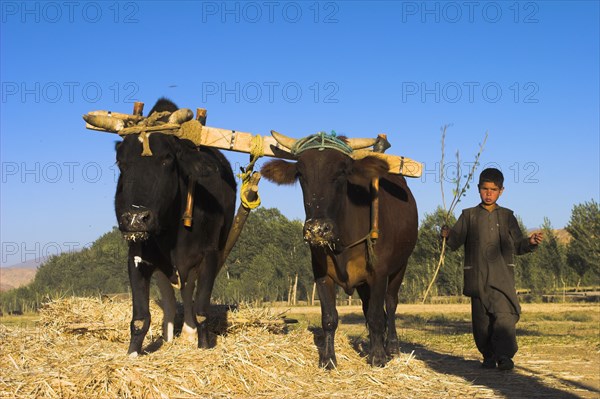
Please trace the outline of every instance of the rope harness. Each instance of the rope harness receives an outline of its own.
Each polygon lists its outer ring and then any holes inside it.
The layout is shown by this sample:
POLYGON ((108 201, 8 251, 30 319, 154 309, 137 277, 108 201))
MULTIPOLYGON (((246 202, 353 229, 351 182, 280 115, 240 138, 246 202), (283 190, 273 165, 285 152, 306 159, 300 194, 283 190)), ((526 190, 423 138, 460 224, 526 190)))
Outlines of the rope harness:
POLYGON ((333 149, 341 152, 345 154, 350 154, 354 151, 350 146, 338 137, 334 130, 332 133, 328 134, 324 132, 320 132, 297 141, 291 149, 291 153, 294 155, 298 155, 304 151, 310 149, 317 149, 322 152, 325 149, 333 149))

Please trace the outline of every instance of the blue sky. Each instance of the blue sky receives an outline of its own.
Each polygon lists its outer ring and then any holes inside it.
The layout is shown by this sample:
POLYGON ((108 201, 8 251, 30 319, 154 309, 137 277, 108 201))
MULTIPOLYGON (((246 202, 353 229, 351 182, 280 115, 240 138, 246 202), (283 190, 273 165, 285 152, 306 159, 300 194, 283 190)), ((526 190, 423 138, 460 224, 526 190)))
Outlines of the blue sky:
MULTIPOLYGON (((439 172, 441 126, 451 123, 446 140, 447 172, 453 171, 454 154, 458 149, 464 169, 472 162, 486 131, 490 133, 481 160, 482 166, 497 166, 505 173, 505 191, 499 203, 516 211, 528 228, 540 227, 546 216, 557 229, 568 223, 573 205, 600 198, 599 88, 599 2, 515 2, 360 2, 275 1, 271 2, 169 2, 115 1, 39 2, 3 1, 1 5, 0 67, 1 79, 0 113, 2 180, 0 201, 2 266, 84 247, 117 224, 113 209, 117 171, 114 161, 114 144, 118 136, 85 130, 81 115, 95 109, 131 112, 134 100, 145 102, 147 112, 159 96, 167 96, 184 108, 207 107, 208 125, 266 135, 272 129, 297 138, 324 130, 361 138, 386 132, 393 147, 387 152, 424 162, 424 176, 408 181, 417 201, 421 218, 441 204, 439 172)), ((299 187, 278 187, 264 180, 259 187, 264 207, 278 207, 289 218, 304 219, 299 187)), ((226 153, 236 171, 249 160, 247 155, 226 153)), ((473 188, 457 208, 475 205, 479 198, 473 188)), ((450 196, 451 184, 446 182, 446 197, 450 196)))

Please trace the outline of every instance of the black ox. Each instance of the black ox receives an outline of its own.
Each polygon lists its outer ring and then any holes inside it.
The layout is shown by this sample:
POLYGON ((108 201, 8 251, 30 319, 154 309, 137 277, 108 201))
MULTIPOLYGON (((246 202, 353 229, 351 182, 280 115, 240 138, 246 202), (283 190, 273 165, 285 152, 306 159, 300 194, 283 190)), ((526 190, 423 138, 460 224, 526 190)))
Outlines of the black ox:
MULTIPOLYGON (((160 133, 150 133, 147 139, 152 156, 142 156, 144 138, 140 135, 128 135, 116 147, 116 157, 120 171, 115 200, 116 215, 120 229, 129 245, 128 268, 133 300, 133 315, 130 326, 131 338, 128 353, 133 356, 141 353, 143 340, 150 326, 149 295, 151 275, 157 270, 158 283, 163 301, 163 338, 169 342, 173 337, 176 300, 173 285, 180 287, 184 306, 184 322, 182 333, 197 338, 199 347, 209 347, 207 326, 208 308, 215 279, 220 267, 222 254, 233 219, 235 202, 235 180, 229 163, 218 150, 195 146, 191 141, 160 133), (190 182, 195 183, 192 227, 185 227, 182 222, 190 182)), ((177 110, 177 106, 169 100, 160 99, 149 113, 177 110)))
POLYGON ((265 178, 278 184, 291 184, 298 180, 301 186, 306 216, 304 227, 304 238, 310 245, 313 272, 321 304, 324 345, 320 351, 320 366, 327 368, 337 367, 333 340, 339 322, 335 302, 335 284, 340 285, 349 295, 356 289, 359 293, 370 336, 369 363, 378 366, 386 365, 387 356, 399 353, 398 339, 395 324, 395 316, 398 300, 398 292, 404 276, 408 259, 416 244, 418 219, 416 203, 403 176, 388 173, 389 166, 384 160, 371 156, 356 160, 351 158, 352 143, 344 139, 347 147, 339 143, 340 139, 335 137, 313 136, 302 140, 306 143, 320 141, 325 145, 304 149, 293 139, 271 132, 279 144, 290 149, 296 154, 297 163, 292 163, 281 160, 269 161, 260 170, 265 178), (379 237, 374 246, 375 259, 369 256, 367 236, 371 228, 371 212, 372 198, 370 183, 374 177, 379 177, 379 237))

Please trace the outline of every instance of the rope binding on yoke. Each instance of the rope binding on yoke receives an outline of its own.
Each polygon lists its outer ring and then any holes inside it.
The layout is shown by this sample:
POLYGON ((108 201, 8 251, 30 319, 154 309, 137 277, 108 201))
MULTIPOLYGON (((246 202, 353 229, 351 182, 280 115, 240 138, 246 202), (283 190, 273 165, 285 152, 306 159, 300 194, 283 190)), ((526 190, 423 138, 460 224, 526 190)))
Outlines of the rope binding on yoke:
POLYGON ((149 141, 149 137, 151 133, 143 131, 139 134, 139 138, 141 139, 143 147, 143 150, 141 154, 143 156, 152 156, 153 154, 150 147, 149 141))
POLYGON ((332 131, 330 135, 322 131, 297 141, 291 149, 291 154, 297 155, 308 149, 317 149, 321 151, 325 149, 333 149, 350 155, 353 151, 352 147, 345 143, 342 139, 338 138, 336 132, 332 131))

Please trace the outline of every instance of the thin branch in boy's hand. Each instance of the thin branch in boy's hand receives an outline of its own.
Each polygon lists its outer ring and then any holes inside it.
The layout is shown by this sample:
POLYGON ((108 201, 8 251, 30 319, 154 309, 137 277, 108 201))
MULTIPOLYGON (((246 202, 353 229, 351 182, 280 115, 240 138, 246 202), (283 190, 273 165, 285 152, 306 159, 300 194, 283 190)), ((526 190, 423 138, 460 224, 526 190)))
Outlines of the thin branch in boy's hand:
POLYGON ((445 211, 444 220, 444 224, 441 229, 440 234, 442 238, 442 245, 437 267, 433 277, 424 295, 422 303, 425 303, 428 294, 437 277, 440 268, 444 262, 445 257, 446 241, 449 234, 449 229, 447 225, 450 216, 456 207, 462 196, 466 195, 466 191, 470 186, 470 182, 479 163, 479 159, 482 153, 488 137, 488 132, 486 131, 483 141, 479 146, 479 150, 475 157, 475 160, 470 170, 468 175, 465 176, 466 180, 465 184, 461 187, 462 176, 460 166, 460 160, 459 151, 456 152, 457 166, 456 178, 452 180, 456 187, 453 190, 453 198, 447 211, 446 209, 444 187, 444 174, 445 138, 447 129, 449 125, 445 125, 441 128, 442 134, 442 146, 440 170, 440 181, 443 209, 445 211))
POLYGON ((466 190, 470 187, 470 183, 474 175, 475 171, 479 164, 479 159, 482 153, 486 143, 488 136, 488 132, 486 131, 483 142, 479 144, 479 150, 475 157, 475 160, 466 178, 465 184, 461 188, 460 183, 461 179, 460 164, 459 154, 457 150, 457 169, 456 190, 452 192, 454 193, 454 197, 448 210, 445 219, 446 224, 449 218, 449 217, 453 212, 456 207, 462 196, 466 195, 466 190))
POLYGON ((449 125, 444 125, 441 129, 442 134, 441 141, 441 150, 440 173, 440 180, 441 192, 443 208, 445 211, 446 207, 444 192, 444 161, 445 143, 445 139, 446 131, 449 125))

